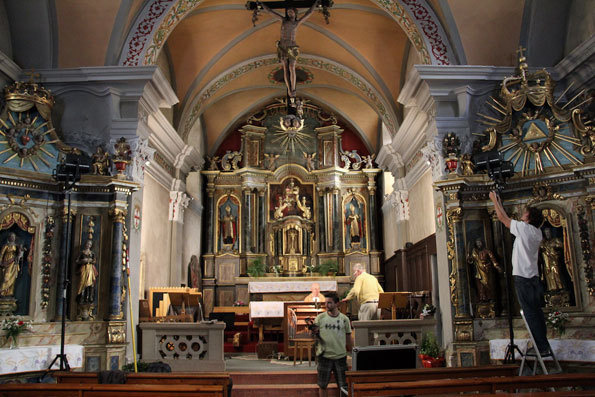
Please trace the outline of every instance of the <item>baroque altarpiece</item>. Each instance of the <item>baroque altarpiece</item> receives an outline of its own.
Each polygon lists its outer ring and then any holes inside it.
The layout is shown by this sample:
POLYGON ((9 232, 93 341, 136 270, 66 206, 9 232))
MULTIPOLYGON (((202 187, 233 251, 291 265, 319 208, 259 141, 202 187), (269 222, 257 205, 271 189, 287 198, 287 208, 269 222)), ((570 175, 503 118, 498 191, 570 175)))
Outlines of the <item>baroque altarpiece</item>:
MULTIPOLYGON (((504 79, 499 92, 495 92, 481 105, 477 114, 482 127, 472 133, 479 138, 473 143, 473 152, 462 154, 460 137, 453 133, 446 134, 443 141, 446 177, 434 185, 443 193, 447 224, 447 247, 450 277, 450 297, 453 308, 455 342, 453 346, 459 365, 486 363, 488 356, 487 340, 509 337, 506 325, 507 309, 506 276, 510 276, 512 247, 514 239, 507 228, 501 226, 487 193, 496 188, 486 173, 479 173, 473 160, 483 157, 508 161, 514 174, 501 192, 502 203, 511 218, 519 220, 528 205, 537 207, 545 217, 541 227, 543 238, 539 252, 539 273, 545 293, 545 312, 559 310, 571 315, 566 338, 589 339, 590 330, 581 327, 588 317, 582 314, 591 312, 595 285, 591 244, 594 221, 595 131, 591 125, 593 116, 583 91, 567 97, 567 91, 555 90, 555 83, 548 71, 529 72, 522 55, 516 75, 504 79)), ((527 338, 527 331, 520 327, 514 335, 518 338, 527 338)), ((513 291, 513 316, 519 316, 517 301, 513 291)), ((510 288, 515 288, 509 278, 510 288)))
MULTIPOLYGON (((246 283, 248 269, 254 261, 262 263, 268 275, 282 278, 308 276, 318 264, 331 261, 338 265, 337 276, 349 276, 351 262, 361 262, 376 276, 380 273, 380 242, 378 237, 376 183, 376 178, 380 170, 376 168, 366 146, 356 134, 340 124, 335 116, 310 103, 304 103, 301 109, 302 117, 287 120, 282 117, 286 108, 282 100, 278 100, 249 117, 244 125, 227 136, 208 162, 208 170, 202 171, 206 184, 206 214, 204 228, 206 239, 203 256, 205 271, 204 299, 207 310, 216 305, 231 305, 235 300, 250 301, 246 283)), ((347 289, 349 281, 348 277, 339 278, 347 289)))
POLYGON ((5 88, 3 105, 0 115, 0 193, 3 198, 0 203, 0 284, 0 316, 17 316, 33 320, 33 332, 18 339, 23 346, 60 345, 60 318, 67 317, 69 334, 66 343, 84 346, 85 367, 89 370, 118 369, 125 361, 126 337, 124 268, 126 264, 127 242, 126 224, 129 196, 139 185, 128 181, 123 172, 130 161, 130 147, 123 138, 113 147, 111 156, 105 147, 98 147, 95 154, 86 154, 62 141, 52 122, 55 99, 50 91, 32 80, 27 82, 17 82, 5 88), (77 163, 87 165, 87 174, 72 188, 70 213, 64 183, 55 178, 59 163, 65 164, 75 158, 77 163), (118 167, 118 174, 111 176, 112 163, 118 167), (66 228, 71 223, 71 238, 68 242, 66 228), (63 296, 66 300, 66 312, 62 310, 63 296), (63 292, 65 278, 70 281, 63 292))

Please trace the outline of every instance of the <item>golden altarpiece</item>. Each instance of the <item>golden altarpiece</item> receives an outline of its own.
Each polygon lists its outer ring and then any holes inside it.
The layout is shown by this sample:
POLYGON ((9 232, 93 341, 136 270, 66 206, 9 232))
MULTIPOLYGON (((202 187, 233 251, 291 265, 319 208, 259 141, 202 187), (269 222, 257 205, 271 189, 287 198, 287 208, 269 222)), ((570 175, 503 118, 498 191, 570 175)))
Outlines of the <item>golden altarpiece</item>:
MULTIPOLYGON (((511 217, 519 220, 527 204, 542 210, 545 219, 542 225, 543 239, 539 253, 539 270, 545 294, 545 314, 558 309, 571 315, 565 338, 589 339, 588 321, 592 312, 595 289, 591 248, 594 222, 595 184, 595 131, 592 126, 593 115, 585 105, 590 102, 582 92, 569 97, 563 91, 554 96, 555 84, 546 70, 530 73, 522 56, 517 74, 503 80, 499 93, 494 93, 483 105, 478 115, 485 129, 473 133, 478 137, 473 146, 474 153, 461 154, 459 137, 453 133, 446 134, 442 143, 447 177, 434 184, 443 194, 446 216, 450 295, 454 318, 454 365, 486 363, 488 356, 488 341, 497 338, 508 339, 506 277, 502 264, 504 254, 510 270, 513 237, 505 226, 501 228, 488 194, 495 186, 485 173, 476 173, 475 154, 487 152, 511 162, 514 172, 501 194, 504 207, 511 217)), ((513 292, 515 338, 528 338, 520 318, 515 296, 513 292)), ((559 336, 550 333, 550 338, 559 336)))
POLYGON ((95 154, 86 154, 63 143, 51 121, 55 98, 49 90, 32 80, 27 82, 18 81, 4 89, 4 104, 0 114, 0 240, 1 249, 0 294, 0 318, 16 317, 32 321, 32 332, 21 335, 17 344, 21 347, 60 345, 60 320, 66 316, 68 331, 66 344, 81 347, 85 352, 73 366, 83 366, 88 370, 117 369, 125 362, 126 346, 125 292, 124 273, 128 241, 126 226, 129 197, 139 185, 126 179, 123 173, 130 160, 130 147, 123 137, 114 147, 111 155, 102 147, 98 147, 95 154), (70 214, 63 184, 52 177, 60 163, 72 159, 88 166, 88 173, 72 188, 70 214), (66 225, 71 219, 71 242, 66 237, 66 225), (62 287, 66 278, 70 280, 63 296, 62 287), (117 174, 111 175, 112 163, 117 167, 117 174), (66 312, 62 310, 62 299, 66 299, 66 312))
POLYGON ((376 178, 380 170, 375 167, 368 148, 357 134, 342 125, 336 117, 309 103, 304 103, 302 117, 283 121, 286 106, 281 99, 248 117, 246 124, 227 136, 208 162, 207 170, 202 171, 206 183, 206 220, 204 226, 206 240, 203 256, 205 271, 204 299, 207 312, 214 306, 230 305, 236 300, 247 302, 256 297, 250 297, 247 288, 248 270, 255 261, 263 264, 267 276, 279 277, 280 281, 295 277, 308 277, 318 264, 330 261, 337 263, 339 288, 348 289, 350 265, 354 261, 364 263, 375 276, 380 273, 380 255, 377 231, 376 178))

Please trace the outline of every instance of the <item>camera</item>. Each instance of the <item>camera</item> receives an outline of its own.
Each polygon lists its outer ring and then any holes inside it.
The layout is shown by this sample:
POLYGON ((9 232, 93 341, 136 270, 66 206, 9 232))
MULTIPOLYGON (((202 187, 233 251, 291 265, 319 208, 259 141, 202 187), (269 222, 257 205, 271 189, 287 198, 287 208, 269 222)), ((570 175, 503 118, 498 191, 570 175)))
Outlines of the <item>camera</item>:
POLYGON ((315 324, 313 319, 310 317, 309 317, 305 319, 306 325, 308 330, 314 334, 318 335, 319 333, 319 326, 315 324))

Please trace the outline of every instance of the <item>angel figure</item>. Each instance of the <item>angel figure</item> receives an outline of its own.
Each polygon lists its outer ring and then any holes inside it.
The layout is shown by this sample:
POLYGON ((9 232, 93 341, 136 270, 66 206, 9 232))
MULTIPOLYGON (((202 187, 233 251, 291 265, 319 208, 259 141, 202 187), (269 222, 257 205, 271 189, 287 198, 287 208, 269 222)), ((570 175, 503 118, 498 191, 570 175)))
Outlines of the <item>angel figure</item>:
POLYGON ((315 169, 314 163, 314 159, 316 155, 316 152, 312 153, 311 155, 305 152, 303 152, 304 157, 306 160, 306 167, 309 172, 310 172, 315 169))
POLYGON ((276 160, 280 157, 280 154, 267 154, 265 153, 264 155, 266 164, 266 168, 271 171, 273 171, 276 167, 275 162, 276 164, 276 160))
POLYGON ((218 170, 217 162, 219 161, 219 156, 215 156, 211 157, 208 157, 209 165, 209 170, 214 170, 212 171, 218 170))
POLYGON ((363 160, 365 163, 365 167, 366 169, 370 169, 374 168, 373 161, 375 158, 375 154, 371 154, 373 155, 363 156, 363 160))

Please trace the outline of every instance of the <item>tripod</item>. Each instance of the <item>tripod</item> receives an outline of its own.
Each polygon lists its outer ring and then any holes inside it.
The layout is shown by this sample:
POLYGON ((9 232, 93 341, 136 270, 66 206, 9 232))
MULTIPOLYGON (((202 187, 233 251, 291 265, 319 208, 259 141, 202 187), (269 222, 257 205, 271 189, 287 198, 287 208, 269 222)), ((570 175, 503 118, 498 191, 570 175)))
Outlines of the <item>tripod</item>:
POLYGON ((51 370, 58 359, 60 363, 60 371, 70 371, 70 367, 65 352, 65 326, 68 290, 70 283, 68 268, 68 261, 70 257, 71 247, 71 230, 72 226, 71 215, 71 198, 72 190, 77 182, 81 180, 81 173, 89 173, 89 166, 84 164, 80 164, 80 158, 70 158, 58 164, 52 175, 55 180, 63 183, 63 191, 67 198, 66 229, 66 249, 63 257, 61 261, 61 269, 64 279, 62 287, 62 305, 61 330, 60 353, 55 356, 48 367, 44 376, 51 370))

